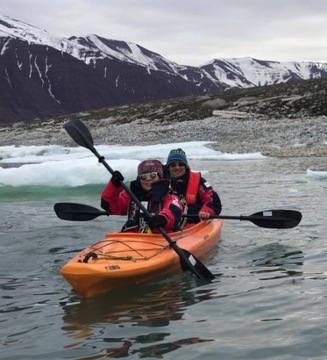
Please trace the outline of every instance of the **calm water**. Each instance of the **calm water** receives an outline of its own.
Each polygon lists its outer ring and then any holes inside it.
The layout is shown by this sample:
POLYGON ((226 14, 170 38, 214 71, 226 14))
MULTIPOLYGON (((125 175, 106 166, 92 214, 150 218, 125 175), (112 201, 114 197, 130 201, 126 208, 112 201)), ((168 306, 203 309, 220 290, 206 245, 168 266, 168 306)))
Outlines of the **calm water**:
MULTIPOLYGON (((327 332, 326 311, 327 281, 326 270, 327 244, 326 203, 327 177, 318 178, 306 175, 307 168, 327 171, 327 158, 272 159, 240 161, 207 161, 201 165, 211 171, 205 176, 219 192, 224 206, 223 213, 227 215, 247 215, 270 208, 298 209, 304 215, 301 224, 294 229, 280 230, 263 229, 247 221, 225 220, 221 243, 213 250, 207 265, 217 278, 211 283, 204 283, 185 274, 161 281, 119 290, 97 298, 83 299, 75 294, 59 273, 60 267, 79 250, 103 237, 104 232, 121 228, 124 219, 117 217, 104 217, 88 222, 67 222, 57 219, 51 207, 57 202, 66 201, 83 203, 99 207, 99 196, 102 186, 86 186, 81 188, 56 190, 44 187, 9 188, 0 193, 1 206, 0 231, 1 240, 0 283, 1 292, 0 301, 0 359, 100 359, 108 358, 151 359, 159 358, 170 359, 327 359, 327 332)), ((197 168, 197 161, 192 161, 193 167, 197 168)))

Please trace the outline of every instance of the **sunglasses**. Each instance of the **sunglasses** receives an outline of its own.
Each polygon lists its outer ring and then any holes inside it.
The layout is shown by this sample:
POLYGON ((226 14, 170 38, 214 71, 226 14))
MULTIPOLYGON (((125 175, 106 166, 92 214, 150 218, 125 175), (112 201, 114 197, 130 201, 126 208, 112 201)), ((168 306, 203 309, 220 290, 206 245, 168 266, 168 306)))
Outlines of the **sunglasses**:
POLYGON ((168 166, 170 167, 174 167, 178 166, 181 167, 185 167, 185 164, 181 162, 173 162, 168 166))
POLYGON ((156 172, 152 172, 150 173, 146 173, 139 175, 139 177, 141 180, 154 179, 158 176, 158 173, 156 172))

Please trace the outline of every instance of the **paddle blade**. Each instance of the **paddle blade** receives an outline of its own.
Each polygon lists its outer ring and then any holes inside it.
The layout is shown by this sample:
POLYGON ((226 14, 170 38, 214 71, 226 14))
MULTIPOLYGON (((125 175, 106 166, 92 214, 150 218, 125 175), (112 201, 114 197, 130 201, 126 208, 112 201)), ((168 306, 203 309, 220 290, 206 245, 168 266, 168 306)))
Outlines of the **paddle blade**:
POLYGON ((68 122, 63 125, 63 126, 67 132, 76 143, 81 146, 89 149, 93 152, 93 139, 91 134, 88 129, 84 124, 83 122, 77 119, 68 122))
POLYGON ((196 277, 200 279, 213 280, 215 277, 203 263, 192 254, 186 250, 184 249, 179 248, 184 254, 188 260, 192 265, 192 268, 186 260, 184 260, 184 257, 180 256, 180 260, 181 266, 183 271, 191 271, 196 277))
POLYGON ((268 210, 256 213, 248 217, 244 217, 244 219, 248 219, 253 223, 259 226, 267 228, 292 228, 297 226, 300 222, 302 218, 302 214, 300 212, 291 210, 268 210))
POLYGON ((96 218, 101 215, 105 215, 109 216, 109 212, 101 211, 91 206, 81 204, 67 203, 58 203, 54 205, 54 210, 56 214, 60 219, 74 221, 85 221, 92 220, 96 218))

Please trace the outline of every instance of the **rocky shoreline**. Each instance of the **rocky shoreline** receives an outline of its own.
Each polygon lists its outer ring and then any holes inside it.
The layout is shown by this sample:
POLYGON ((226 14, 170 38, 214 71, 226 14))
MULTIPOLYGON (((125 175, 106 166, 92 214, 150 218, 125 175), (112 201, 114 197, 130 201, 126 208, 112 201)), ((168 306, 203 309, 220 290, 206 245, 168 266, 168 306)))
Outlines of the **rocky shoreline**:
POLYGON ((98 109, 89 112, 73 114, 51 119, 15 123, 11 125, 0 125, 0 146, 15 145, 54 145, 77 146, 62 127, 64 123, 73 119, 81 119, 91 131, 95 145, 106 144, 137 145, 184 142, 189 141, 208 141, 215 150, 230 153, 242 153, 259 152, 268 156, 290 156, 294 157, 311 156, 327 156, 327 79, 312 79, 303 81, 228 91, 217 94, 210 94, 198 97, 177 98, 153 102, 127 105, 114 108, 98 109))
MULTIPOLYGON (((95 145, 105 144, 142 145, 191 141, 211 141, 210 146, 218 151, 232 153, 240 153, 259 152, 267 156, 297 157, 308 156, 327 156, 327 120, 325 116, 291 119, 287 118, 279 119, 258 118, 248 116, 244 117, 213 116, 202 119, 176 122, 158 120, 151 120, 143 118, 124 123, 117 123, 116 119, 111 117, 104 119, 93 120, 87 119, 83 120, 92 133, 95 145)), ((63 128, 63 124, 68 120, 55 121, 51 120, 31 127, 27 130, 22 122, 13 125, 0 128, 0 146, 13 145, 17 146, 28 145, 59 145, 72 146, 76 145, 63 128)))

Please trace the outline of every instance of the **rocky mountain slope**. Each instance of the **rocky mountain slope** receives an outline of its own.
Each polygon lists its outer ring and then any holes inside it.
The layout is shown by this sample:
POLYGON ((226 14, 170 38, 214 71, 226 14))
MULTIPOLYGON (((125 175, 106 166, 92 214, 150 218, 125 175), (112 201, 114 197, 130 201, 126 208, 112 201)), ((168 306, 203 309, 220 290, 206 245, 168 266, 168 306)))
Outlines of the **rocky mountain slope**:
POLYGON ((45 120, 51 117, 95 109, 138 103, 189 96, 197 96, 221 93, 227 89, 240 88, 249 88, 258 86, 292 82, 300 79, 327 78, 327 64, 308 62, 287 62, 265 61, 251 58, 215 59, 202 66, 196 67, 177 64, 152 51, 134 43, 103 38, 94 34, 81 37, 59 38, 31 25, 0 15, 0 124, 37 119, 45 120))
POLYGON ((96 144, 121 144, 126 145, 167 143, 189 141, 210 141, 215 149, 225 152, 261 152, 268 155, 281 156, 327 156, 327 79, 316 79, 292 83, 237 90, 230 90, 220 94, 196 97, 191 97, 109 108, 89 112, 77 113, 41 121, 23 122, 0 127, 0 146, 9 145, 41 145, 58 144, 70 146, 76 146, 62 127, 64 123, 72 119, 79 118, 90 128, 96 144))

